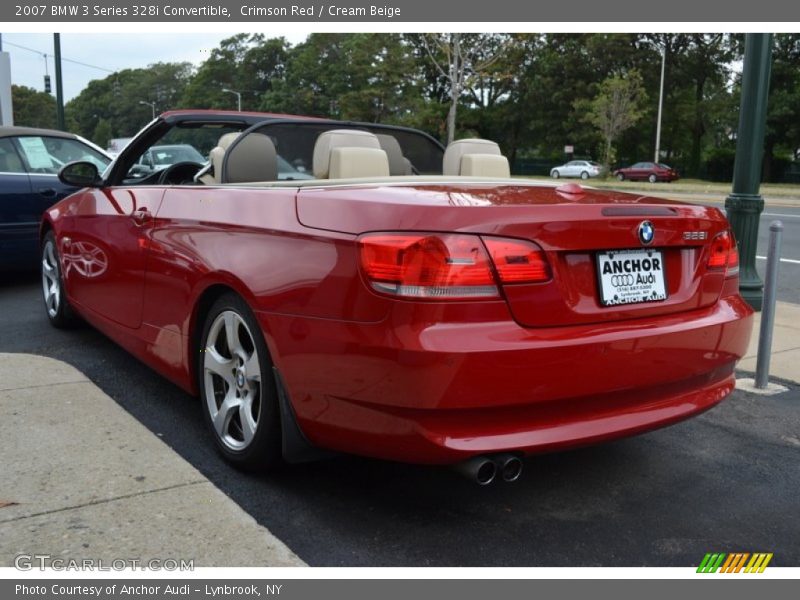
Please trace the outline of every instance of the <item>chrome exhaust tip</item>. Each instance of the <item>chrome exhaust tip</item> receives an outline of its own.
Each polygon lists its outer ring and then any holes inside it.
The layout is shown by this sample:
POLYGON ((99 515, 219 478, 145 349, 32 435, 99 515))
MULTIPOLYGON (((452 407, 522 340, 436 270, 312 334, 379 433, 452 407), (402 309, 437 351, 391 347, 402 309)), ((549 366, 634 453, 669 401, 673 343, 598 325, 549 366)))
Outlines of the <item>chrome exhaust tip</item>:
POLYGON ((519 479, 523 470, 523 462, 519 457, 511 454, 501 454, 495 456, 494 459, 496 463, 498 476, 505 482, 513 482, 519 479))
POLYGON ((485 486, 491 484, 495 479, 498 472, 498 468, 495 461, 485 456, 476 456, 455 465, 454 469, 467 478, 481 486, 485 486))

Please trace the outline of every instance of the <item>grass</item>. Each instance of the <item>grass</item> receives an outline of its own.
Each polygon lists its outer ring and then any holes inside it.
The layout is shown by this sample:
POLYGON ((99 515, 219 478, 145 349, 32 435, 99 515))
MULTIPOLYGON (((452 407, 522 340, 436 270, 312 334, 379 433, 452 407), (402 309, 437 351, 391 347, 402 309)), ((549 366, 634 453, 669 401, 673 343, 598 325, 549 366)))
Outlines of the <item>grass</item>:
MULTIPOLYGON (((610 188, 625 191, 644 192, 650 194, 686 194, 709 195, 724 197, 731 193, 731 184, 712 182, 694 179, 682 179, 672 183, 660 182, 653 184, 646 182, 619 181, 611 177, 605 180, 593 179, 584 182, 577 179, 571 179, 555 180, 551 178, 542 176, 532 176, 527 178, 537 180, 555 182, 577 182, 599 188, 610 188)), ((760 192, 766 198, 783 198, 800 200, 800 184, 774 184, 768 183, 761 185, 760 192)))

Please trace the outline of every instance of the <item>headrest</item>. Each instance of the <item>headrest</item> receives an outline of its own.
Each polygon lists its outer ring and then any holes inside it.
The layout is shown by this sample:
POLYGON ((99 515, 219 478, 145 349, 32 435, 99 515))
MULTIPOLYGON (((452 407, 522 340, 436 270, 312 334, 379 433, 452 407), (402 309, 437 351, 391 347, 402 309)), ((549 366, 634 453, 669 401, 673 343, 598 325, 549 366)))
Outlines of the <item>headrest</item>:
POLYGON ((388 177, 390 173, 389 161, 386 152, 380 149, 357 147, 336 147, 330 151, 330 170, 327 178, 334 179, 341 179, 365 177, 388 177))
POLYGON ((510 169, 508 161, 506 157, 501 155, 487 154, 466 154, 461 157, 460 175, 465 176, 487 177, 510 178, 510 169))
POLYGON ((462 175, 461 169, 462 165, 462 156, 470 154, 478 154, 502 156, 499 146, 493 141, 474 138, 468 139, 457 140, 449 144, 445 151, 443 159, 443 175, 449 176, 454 175, 462 175))
POLYGON ((225 153, 221 173, 218 177, 220 183, 243 183, 257 181, 273 181, 278 179, 277 172, 277 153, 273 142, 268 136, 254 132, 246 135, 228 147, 225 153))
POLYGON ((380 145, 376 136, 368 132, 352 129, 338 129, 323 132, 316 141, 313 154, 313 173, 316 178, 322 179, 329 178, 331 150, 338 147, 359 148, 370 148, 380 150, 380 145))

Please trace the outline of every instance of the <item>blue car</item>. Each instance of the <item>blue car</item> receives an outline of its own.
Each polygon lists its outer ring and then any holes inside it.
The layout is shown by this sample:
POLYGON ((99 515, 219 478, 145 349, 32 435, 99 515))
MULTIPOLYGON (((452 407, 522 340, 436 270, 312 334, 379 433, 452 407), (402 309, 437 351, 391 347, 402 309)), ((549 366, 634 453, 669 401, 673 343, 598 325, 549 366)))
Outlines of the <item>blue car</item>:
POLYGON ((39 254, 39 225, 43 211, 77 189, 60 182, 56 174, 64 164, 77 160, 87 160, 95 163, 101 173, 111 161, 111 156, 90 142, 73 134, 52 130, 17 127, 0 127, 0 271, 33 269, 37 266, 39 254))

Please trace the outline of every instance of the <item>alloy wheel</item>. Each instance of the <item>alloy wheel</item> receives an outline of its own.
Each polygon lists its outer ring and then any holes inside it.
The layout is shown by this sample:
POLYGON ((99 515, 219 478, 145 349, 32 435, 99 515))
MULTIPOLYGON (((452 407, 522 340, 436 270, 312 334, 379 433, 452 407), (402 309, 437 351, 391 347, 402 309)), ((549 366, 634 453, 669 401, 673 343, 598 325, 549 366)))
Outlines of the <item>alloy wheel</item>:
POLYGON ((240 314, 232 310, 225 310, 215 318, 209 329, 204 350, 203 364, 205 396, 214 431, 224 446, 233 451, 239 451, 248 447, 255 437, 261 414, 262 392, 262 373, 256 345, 252 333, 240 314))
POLYGON ((42 254, 42 284, 45 303, 48 314, 52 319, 57 316, 61 302, 61 284, 58 261, 55 252, 53 240, 48 240, 45 244, 42 254))

